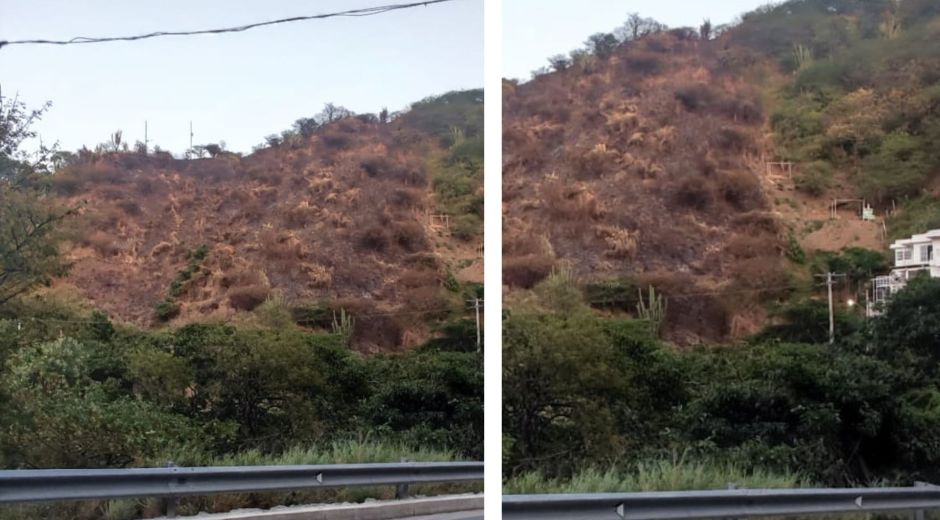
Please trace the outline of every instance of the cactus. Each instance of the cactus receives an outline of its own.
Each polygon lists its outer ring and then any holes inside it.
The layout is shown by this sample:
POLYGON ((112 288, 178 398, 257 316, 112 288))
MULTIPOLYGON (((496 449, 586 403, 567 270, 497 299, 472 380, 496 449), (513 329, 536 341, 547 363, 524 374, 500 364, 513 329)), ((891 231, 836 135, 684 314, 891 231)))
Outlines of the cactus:
POLYGON ((794 45, 794 56, 798 65, 798 69, 802 70, 812 64, 813 58, 811 49, 800 44, 794 45))
POLYGON ((645 300, 642 290, 638 290, 638 296, 637 313, 640 318, 649 321, 654 331, 659 332, 664 321, 667 308, 667 300, 661 295, 657 294, 654 287, 650 285, 648 288, 648 294, 645 300))
POLYGON ((334 309, 333 316, 332 329, 333 333, 343 336, 345 338, 345 342, 348 344, 352 336, 355 320, 341 308, 338 316, 334 309))

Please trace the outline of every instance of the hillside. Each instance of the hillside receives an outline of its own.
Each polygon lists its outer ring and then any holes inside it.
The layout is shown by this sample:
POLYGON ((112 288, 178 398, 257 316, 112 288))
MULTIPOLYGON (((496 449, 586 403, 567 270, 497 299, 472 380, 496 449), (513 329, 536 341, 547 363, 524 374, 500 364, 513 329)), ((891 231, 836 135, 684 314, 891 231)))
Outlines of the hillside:
POLYGON ((482 282, 482 262, 476 245, 482 241, 482 146, 482 94, 477 90, 427 99, 389 121, 370 114, 332 119, 318 125, 311 119, 299 120, 295 130, 267 139, 270 145, 244 157, 218 150, 212 158, 181 160, 164 153, 81 152, 52 177, 53 189, 64 205, 81 207, 81 215, 71 222, 66 250, 72 269, 55 285, 75 288, 82 297, 119 320, 144 326, 199 321, 239 321, 270 298, 286 304, 303 327, 331 329, 334 312, 346 311, 357 321, 354 341, 360 348, 389 350, 426 341, 433 323, 463 312, 465 291, 482 282), (448 215, 448 227, 434 215, 448 215))
POLYGON ((753 334, 771 322, 770 312, 796 291, 812 291, 806 260, 851 246, 883 250, 886 237, 940 222, 931 190, 940 166, 934 146, 940 103, 936 94, 939 26, 935 1, 876 2, 801 0, 758 9, 730 27, 666 30, 656 24, 625 39, 602 33, 592 36, 586 49, 550 59, 552 69, 536 73, 529 82, 504 82, 504 281, 514 290, 530 288, 554 270, 568 267, 581 282, 590 304, 601 310, 634 313, 638 289, 652 285, 668 298, 664 335, 676 343, 718 341, 753 334), (880 220, 862 223, 847 205, 830 221, 829 202, 833 199, 863 199, 873 205, 880 220), (793 174, 771 163, 790 162, 793 174))

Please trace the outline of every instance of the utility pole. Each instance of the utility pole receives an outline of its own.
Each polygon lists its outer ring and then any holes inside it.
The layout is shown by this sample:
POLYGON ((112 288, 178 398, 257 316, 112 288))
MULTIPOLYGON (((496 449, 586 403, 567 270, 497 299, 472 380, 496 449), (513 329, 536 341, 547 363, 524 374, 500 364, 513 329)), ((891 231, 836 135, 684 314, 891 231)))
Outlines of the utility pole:
POLYGON ((192 150, 193 146, 193 135, 194 137, 192 121, 190 121, 189 136, 189 150, 192 150))
POLYGON ((149 152, 149 148, 148 127, 148 123, 146 119, 145 122, 145 137, 144 142, 145 146, 144 153, 146 156, 149 152))
POLYGON ((829 325, 829 344, 833 344, 835 336, 834 319, 834 309, 832 288, 834 283, 834 278, 842 277, 846 274, 827 272, 825 275, 819 274, 815 276, 821 277, 825 276, 828 295, 829 325))
POLYGON ((472 303, 475 312, 476 328, 476 334, 477 352, 480 352, 482 348, 481 325, 480 320, 480 310, 483 304, 483 300, 475 297, 473 300, 468 300, 468 303, 472 303))

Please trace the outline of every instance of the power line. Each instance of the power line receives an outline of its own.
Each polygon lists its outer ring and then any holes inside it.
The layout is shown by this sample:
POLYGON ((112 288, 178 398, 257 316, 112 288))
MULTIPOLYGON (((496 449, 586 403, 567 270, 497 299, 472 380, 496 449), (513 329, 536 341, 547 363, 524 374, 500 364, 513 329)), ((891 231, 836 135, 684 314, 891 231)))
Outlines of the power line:
POLYGON ((425 0, 425 1, 402 4, 394 4, 313 15, 291 17, 231 27, 190 31, 158 31, 140 35, 111 37, 77 37, 67 40, 57 40, 35 39, 5 41, 0 39, 0 49, 8 45, 46 44, 55 45, 62 45, 98 43, 121 41, 133 41, 168 36, 190 36, 194 35, 232 33, 241 32, 260 27, 295 22, 338 17, 360 17, 377 15, 393 11, 448 2, 455 0, 425 0))

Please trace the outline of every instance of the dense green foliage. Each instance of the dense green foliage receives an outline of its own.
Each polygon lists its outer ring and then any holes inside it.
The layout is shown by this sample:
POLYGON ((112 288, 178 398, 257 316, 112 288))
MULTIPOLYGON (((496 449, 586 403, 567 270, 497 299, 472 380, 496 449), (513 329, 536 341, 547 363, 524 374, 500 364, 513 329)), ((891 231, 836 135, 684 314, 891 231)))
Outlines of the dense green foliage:
POLYGON ((459 239, 468 241, 481 235, 483 227, 483 161, 484 157, 483 134, 483 93, 481 89, 451 92, 440 96, 427 98, 412 105, 411 109, 402 119, 406 125, 438 137, 447 150, 445 157, 433 159, 428 166, 432 174, 431 181, 436 195, 439 210, 454 217, 451 227, 452 233, 459 239))
POLYGON ((796 185, 810 194, 820 195, 830 186, 833 169, 852 172, 852 181, 866 198, 880 205, 918 195, 940 167, 940 155, 933 144, 940 138, 940 30, 935 22, 940 14, 935 2, 874 0, 862 2, 855 0, 830 1, 808 0, 788 2, 749 13, 732 33, 732 40, 770 54, 787 70, 796 75, 780 95, 771 121, 781 156, 804 164, 796 185))
POLYGON ((785 325, 772 328, 748 343, 679 351, 660 343, 643 322, 598 316, 583 306, 555 312, 522 310, 506 315, 504 349, 504 421, 507 476, 542 482, 534 487, 551 488, 543 479, 568 478, 592 467, 616 467, 617 478, 630 482, 639 464, 681 451, 688 462, 733 467, 740 471, 788 475, 798 470, 801 480, 826 485, 864 484, 937 479, 940 459, 940 371, 936 370, 940 356, 940 280, 923 279, 914 281, 891 302, 884 315, 865 324, 848 316, 841 317, 839 342, 827 345, 828 315, 823 304, 809 303, 794 306, 784 316, 785 325), (538 477, 521 476, 534 470, 538 477))
POLYGON ((61 317, 39 312, 25 313, 20 308, 16 318, 0 319, 0 429, 0 464, 4 467, 112 467, 144 464, 182 451, 210 458, 252 450, 274 455, 298 446, 315 446, 368 433, 381 441, 435 447, 472 458, 482 456, 482 365, 480 353, 448 351, 440 346, 403 354, 366 358, 348 351, 339 335, 307 333, 295 328, 248 328, 217 324, 195 324, 172 330, 150 332, 114 327, 104 315, 61 317))

